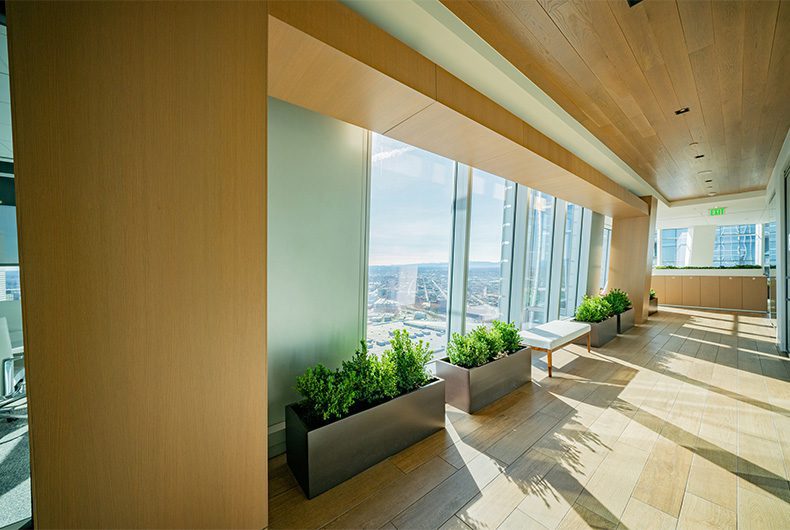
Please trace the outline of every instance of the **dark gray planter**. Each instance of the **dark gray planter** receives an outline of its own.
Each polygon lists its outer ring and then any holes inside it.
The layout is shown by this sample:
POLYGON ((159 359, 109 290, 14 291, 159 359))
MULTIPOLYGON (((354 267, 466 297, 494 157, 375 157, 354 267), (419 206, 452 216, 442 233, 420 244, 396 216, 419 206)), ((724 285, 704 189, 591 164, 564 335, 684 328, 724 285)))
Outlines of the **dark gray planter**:
MULTIPOLYGON (((601 347, 617 336, 617 320, 616 316, 612 316, 602 322, 594 323, 587 323, 591 326, 590 343, 592 347, 601 347)), ((574 340, 574 344, 587 345, 587 336, 585 335, 574 340)))
POLYGON ((634 326, 634 319, 635 311, 633 307, 617 315, 617 333, 621 334, 630 329, 634 326))
POLYGON ((649 309, 648 314, 654 314, 658 312, 658 298, 654 298, 649 300, 649 309))
POLYGON ((484 365, 470 369, 451 364, 448 358, 441 359, 436 361, 436 375, 445 380, 445 402, 468 413, 472 413, 499 399, 531 380, 531 349, 524 348, 507 356, 484 365))
POLYGON ((306 496, 312 498, 341 483, 375 464, 445 427, 445 381, 438 379, 417 390, 323 426, 310 429, 298 413, 294 403, 286 407, 286 434, 287 462, 306 496))

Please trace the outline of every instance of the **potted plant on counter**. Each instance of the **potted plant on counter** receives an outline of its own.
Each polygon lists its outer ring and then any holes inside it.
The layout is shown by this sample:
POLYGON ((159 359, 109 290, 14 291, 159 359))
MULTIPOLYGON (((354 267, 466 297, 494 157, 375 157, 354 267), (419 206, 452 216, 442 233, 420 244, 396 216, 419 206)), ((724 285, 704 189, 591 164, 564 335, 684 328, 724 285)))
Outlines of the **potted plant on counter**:
POLYGON ((611 290, 604 296, 604 300, 611 306, 612 312, 617 318, 617 333, 621 334, 634 326, 634 310, 627 293, 617 288, 611 290))
MULTIPOLYGON (((575 321, 588 323, 591 327, 590 340, 590 345, 599 348, 617 336, 617 318, 613 315, 611 306, 604 298, 599 296, 593 297, 585 296, 582 302, 577 308, 574 319, 575 321)), ((586 345, 587 341, 586 335, 575 340, 574 343, 586 345)))
POLYGON ((531 380, 531 350, 521 346, 518 328, 514 324, 494 321, 490 328, 481 326, 464 335, 454 333, 447 347, 448 357, 436 361, 437 376, 445 380, 446 402, 468 413, 472 413, 495 401, 531 380))
POLYGON ((649 292, 649 309, 648 314, 654 314, 658 312, 658 299, 656 295, 656 291, 651 288, 649 292))
POLYGON ((431 376, 425 367, 433 356, 424 341, 414 342, 406 330, 394 332, 390 348, 380 357, 368 354, 365 341, 350 360, 344 361, 341 368, 332 370, 320 364, 309 369, 297 379, 296 389, 304 400, 286 406, 286 434, 287 462, 307 497, 312 498, 435 432, 444 428, 444 381, 431 376))

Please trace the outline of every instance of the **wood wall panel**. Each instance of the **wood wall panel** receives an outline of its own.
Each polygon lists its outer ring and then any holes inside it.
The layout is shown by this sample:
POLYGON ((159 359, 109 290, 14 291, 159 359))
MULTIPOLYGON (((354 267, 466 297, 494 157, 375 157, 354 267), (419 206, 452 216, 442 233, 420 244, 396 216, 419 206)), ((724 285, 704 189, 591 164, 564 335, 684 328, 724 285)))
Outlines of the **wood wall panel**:
POLYGON ((665 297, 666 295, 666 281, 664 276, 653 276, 651 282, 651 288, 655 290, 659 303, 666 303, 665 297))
POLYGON ((742 308, 742 280, 745 278, 739 277, 723 276, 719 278, 720 294, 720 307, 727 309, 738 309, 742 308))
POLYGON ((768 297, 767 280, 765 277, 752 277, 750 278, 743 278, 742 283, 742 308, 746 310, 763 311, 767 311, 767 301, 768 297))
POLYGON ((649 291, 651 283, 653 238, 655 233, 655 225, 657 209, 657 199, 653 197, 642 197, 648 207, 650 214, 643 217, 614 219, 612 225, 609 272, 607 282, 608 289, 619 288, 628 293, 635 310, 635 321, 640 324, 647 319, 649 307, 649 291))
POLYGON ((720 308, 720 296, 719 277, 715 276, 702 276, 700 279, 700 307, 720 308))
POLYGON ((262 528, 267 526, 267 447, 265 327, 266 273, 266 111, 267 11, 265 3, 170 3, 16 2, 7 4, 16 182, 35 526, 39 528, 262 528))
MULTIPOLYGON (((425 94, 397 81, 336 49, 302 33, 288 30, 288 25, 273 16, 270 20, 270 42, 268 66, 273 75, 269 77, 268 93, 272 96, 350 123, 367 123, 369 129, 380 132, 387 131, 433 103, 432 92, 425 94), (304 60, 294 60, 295 56, 304 60)), ((435 87, 435 69, 425 72, 425 80, 410 79, 419 85, 425 83, 435 87)))
POLYGON ((664 303, 668 305, 682 305, 683 298, 682 293, 682 278, 679 276, 667 276, 665 278, 666 294, 664 303))
POLYGON ((700 277, 694 276, 683 276, 681 280, 682 289, 682 293, 681 297, 682 301, 681 305, 688 306, 700 306, 700 277))
POLYGON ((643 201, 499 105, 338 2, 301 2, 277 1, 270 4, 269 92, 272 96, 392 137, 410 144, 551 194, 609 216, 621 218, 647 216, 648 209, 643 201))

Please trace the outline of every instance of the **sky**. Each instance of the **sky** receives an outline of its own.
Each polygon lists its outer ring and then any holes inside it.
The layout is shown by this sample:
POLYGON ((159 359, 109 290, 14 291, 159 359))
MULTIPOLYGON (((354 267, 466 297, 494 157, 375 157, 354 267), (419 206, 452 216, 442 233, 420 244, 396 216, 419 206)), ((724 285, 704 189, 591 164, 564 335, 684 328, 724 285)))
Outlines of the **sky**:
MULTIPOLYGON (((453 161, 383 136, 374 134, 372 151, 370 234, 370 265, 396 265, 422 263, 445 263, 449 261, 452 227, 453 181, 453 161)), ((469 261, 499 262, 501 253, 502 230, 506 180, 475 169, 473 181, 472 213, 469 261)))

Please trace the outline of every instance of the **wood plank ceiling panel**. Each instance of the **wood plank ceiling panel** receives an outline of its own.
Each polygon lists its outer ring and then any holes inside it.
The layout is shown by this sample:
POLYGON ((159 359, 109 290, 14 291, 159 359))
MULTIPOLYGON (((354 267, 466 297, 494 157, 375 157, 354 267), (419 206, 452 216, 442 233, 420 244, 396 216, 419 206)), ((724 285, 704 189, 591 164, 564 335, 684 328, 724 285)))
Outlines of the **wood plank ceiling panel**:
POLYGON ((631 9, 625 0, 591 2, 559 0, 442 0, 445 5, 605 144, 670 201, 706 196, 712 192, 724 194, 764 189, 790 124, 790 3, 773 0, 751 3, 716 0, 646 0, 631 9), (688 106, 688 112, 677 116, 674 111, 688 106))

